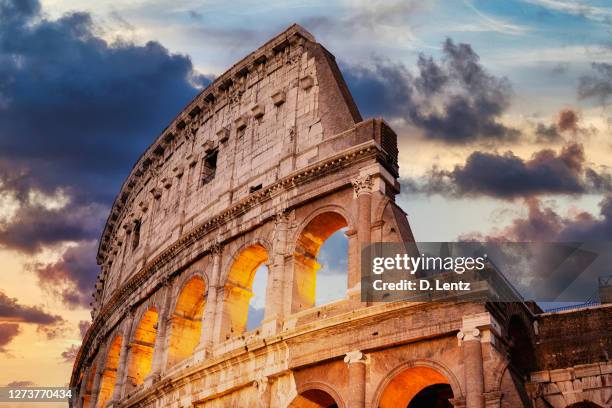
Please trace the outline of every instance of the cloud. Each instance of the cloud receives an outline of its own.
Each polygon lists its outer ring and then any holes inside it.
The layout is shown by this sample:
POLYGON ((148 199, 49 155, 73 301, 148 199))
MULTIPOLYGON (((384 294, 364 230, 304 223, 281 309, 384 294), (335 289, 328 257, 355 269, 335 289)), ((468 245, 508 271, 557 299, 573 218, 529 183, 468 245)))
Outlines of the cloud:
POLYGON ((328 37, 332 40, 337 38, 350 39, 367 37, 369 41, 378 41, 382 43, 392 39, 400 39, 407 43, 418 42, 411 31, 409 23, 417 13, 427 8, 422 2, 412 1, 367 1, 355 2, 348 2, 340 11, 338 16, 324 15, 311 16, 303 19, 299 23, 321 36, 328 37))
POLYGON ((378 59, 373 67, 357 66, 344 66, 343 72, 357 102, 366 115, 382 115, 391 119, 401 117, 422 130, 428 139, 441 141, 452 144, 461 144, 478 141, 515 140, 519 135, 518 130, 506 126, 499 120, 510 104, 512 89, 508 79, 492 76, 479 62, 479 57, 469 44, 461 43, 457 44, 448 38, 443 45, 443 59, 437 63, 433 58, 420 55, 417 62, 417 74, 413 76, 405 66, 378 59))
POLYGON ((24 387, 31 387, 36 385, 33 381, 25 380, 16 380, 18 381, 13 381, 7 384, 7 387, 13 387, 17 388, 24 387))
POLYGON ((581 76, 578 87, 578 94, 581 99, 598 99, 603 104, 605 104, 612 93, 612 64, 608 63, 592 63, 593 73, 589 75, 581 76))
POLYGON ((557 124, 552 124, 548 125, 541 123, 537 123, 535 130, 536 140, 539 142, 548 143, 557 141, 563 139, 559 131, 557 124))
POLYGON ((78 353, 80 347, 76 345, 72 345, 60 354, 64 362, 68 363, 72 363, 76 357, 78 353))
POLYGON ((578 126, 579 118, 578 114, 575 110, 568 108, 562 110, 559 114, 557 125, 560 131, 570 131, 575 132, 578 130, 578 126))
POLYGON ((11 298, 2 291, 0 289, 0 321, 9 322, 32 323, 43 325, 49 325, 59 323, 63 321, 62 317, 58 315, 53 315, 44 311, 40 306, 27 306, 19 304, 17 298, 11 298))
POLYGON ((562 216, 550 207, 544 206, 542 202, 535 198, 530 198, 525 201, 528 212, 526 216, 514 219, 507 227, 500 229, 489 234, 473 233, 460 237, 460 239, 474 239, 480 241, 523 242, 541 241, 546 242, 575 242, 612 241, 612 196, 608 195, 599 203, 600 211, 598 217, 583 211, 566 216, 562 216))
POLYGON ((120 39, 111 44, 98 35, 105 29, 96 24, 88 13, 73 12, 54 19, 46 17, 38 0, 0 0, 0 136, 0 246, 32 255, 44 249, 69 242, 77 245, 66 252, 58 263, 36 267, 42 283, 52 282, 51 289, 70 305, 87 304, 96 274, 94 266, 85 260, 95 260, 93 242, 99 235, 113 198, 136 159, 169 122, 210 79, 195 70, 189 57, 171 53, 158 42, 152 41, 139 45, 120 39))
POLYGON ((612 11, 608 8, 591 5, 581 1, 569 0, 522 0, 524 1, 552 11, 580 17, 592 20, 598 22, 602 22, 608 24, 612 22, 612 11))
POLYGON ((84 338, 87 331, 91 325, 91 322, 83 320, 81 322, 80 320, 78 326, 81 338, 84 338))
POLYGON ((99 268, 96 263, 96 259, 97 243, 93 239, 92 241, 82 241, 75 246, 68 248, 57 262, 49 264, 36 264, 32 265, 32 269, 38 277, 40 286, 49 291, 62 300, 68 307, 88 307, 91 300, 92 285, 99 271, 99 268))
POLYGON ((19 324, 13 323, 0 323, 0 353, 6 353, 8 352, 5 347, 20 333, 20 329, 19 324))
POLYGON ((576 143, 568 143, 557 153, 549 148, 535 152, 529 161, 516 156, 511 150, 503 154, 476 151, 470 154, 463 165, 458 165, 451 171, 441 170, 435 167, 429 171, 423 182, 410 180, 405 183, 410 189, 431 194, 444 194, 458 196, 489 196, 502 199, 510 199, 548 194, 580 194, 610 192, 610 175, 587 167, 583 145, 576 143))

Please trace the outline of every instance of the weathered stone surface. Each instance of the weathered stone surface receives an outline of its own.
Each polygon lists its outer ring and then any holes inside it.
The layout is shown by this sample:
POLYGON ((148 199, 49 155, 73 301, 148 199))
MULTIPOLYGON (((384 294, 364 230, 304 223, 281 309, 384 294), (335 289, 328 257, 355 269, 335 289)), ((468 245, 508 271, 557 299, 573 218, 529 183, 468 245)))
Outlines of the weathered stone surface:
POLYGON ((609 306, 586 313, 592 324, 553 315, 539 315, 537 307, 526 303, 494 304, 467 302, 428 303, 406 302, 363 304, 359 298, 361 245, 372 242, 409 242, 414 240, 404 212, 394 202, 399 191, 396 134, 380 119, 362 120, 331 54, 300 26, 292 26, 232 67, 192 101, 144 153, 121 188, 101 238, 98 258, 101 268, 92 314, 94 318, 75 363, 71 383, 78 391, 74 406, 153 407, 372 407, 405 407, 424 389, 431 389, 457 407, 481 407, 554 406, 585 397, 599 403, 610 397, 610 359, 584 351, 602 336, 590 336, 577 354, 561 346, 551 322, 561 318, 566 331, 604 326, 609 306), (323 240, 344 227, 349 242, 346 299, 315 307, 313 295, 318 264, 315 260, 323 240), (258 329, 246 332, 245 325, 254 270, 264 263, 269 269, 264 322, 258 329))

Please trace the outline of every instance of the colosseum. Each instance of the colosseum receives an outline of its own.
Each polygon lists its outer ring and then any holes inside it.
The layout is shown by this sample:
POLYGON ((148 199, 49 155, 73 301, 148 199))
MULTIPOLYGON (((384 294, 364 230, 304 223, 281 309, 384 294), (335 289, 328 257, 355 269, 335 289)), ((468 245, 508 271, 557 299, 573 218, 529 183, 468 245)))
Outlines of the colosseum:
POLYGON ((138 160, 117 195, 100 240, 97 260, 101 268, 92 305, 93 321, 76 359, 70 383, 77 395, 70 405, 78 407, 301 407, 381 408, 402 407, 611 407, 612 392, 610 303, 545 313, 534 302, 364 302, 361 297, 361 247, 373 242, 415 242, 405 213, 394 201, 399 192, 397 139, 393 130, 382 119, 362 119, 332 55, 300 26, 293 25, 234 65, 205 89, 173 120, 138 160), (319 252, 326 239, 341 230, 348 242, 345 298, 324 304, 315 303, 319 252), (264 317, 256 328, 247 328, 255 273, 267 268, 264 317))

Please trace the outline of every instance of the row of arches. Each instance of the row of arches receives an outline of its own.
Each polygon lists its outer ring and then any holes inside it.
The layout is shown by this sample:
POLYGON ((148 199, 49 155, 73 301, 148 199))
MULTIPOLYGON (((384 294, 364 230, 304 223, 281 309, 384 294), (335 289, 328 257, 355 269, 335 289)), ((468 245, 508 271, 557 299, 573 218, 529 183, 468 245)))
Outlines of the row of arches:
MULTIPOLYGON (((256 241, 243 246, 234 254, 225 254, 231 261, 216 301, 220 316, 206 314, 209 291, 206 278, 202 271, 198 271, 181 284, 176 299, 170 301, 170 313, 164 313, 159 309, 164 307, 159 300, 144 306, 142 314, 136 317, 129 333, 115 335, 108 344, 105 358, 99 363, 101 372, 99 381, 96 407, 104 407, 113 397, 114 389, 124 376, 124 388, 127 392, 143 384, 154 368, 156 347, 162 348, 164 357, 159 362, 164 369, 173 367, 191 356, 206 336, 203 322, 208 318, 217 321, 216 340, 223 340, 257 328, 262 322, 271 280, 269 268, 273 256, 269 243, 256 241), (125 373, 120 372, 121 351, 126 352, 125 373), (163 339, 158 339, 163 328, 163 339)), ((344 216, 337 212, 329 211, 314 216, 299 235, 292 258, 293 262, 294 289, 292 297, 295 304, 294 310, 301 310, 346 297, 348 266, 348 241, 345 234, 349 224, 344 216)), ((86 396, 96 392, 93 379, 86 382, 86 396)), ((216 325, 212 322, 207 327, 210 331, 216 325)), ((90 376, 96 374, 96 368, 92 367, 90 376)))

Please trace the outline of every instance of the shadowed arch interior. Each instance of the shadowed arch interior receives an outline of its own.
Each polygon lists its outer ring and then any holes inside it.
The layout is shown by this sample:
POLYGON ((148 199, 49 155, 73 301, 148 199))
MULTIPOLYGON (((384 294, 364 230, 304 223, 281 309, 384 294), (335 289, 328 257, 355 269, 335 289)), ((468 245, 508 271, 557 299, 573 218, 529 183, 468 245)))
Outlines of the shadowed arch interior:
POLYGON ((568 406, 567 408, 602 408, 601 406, 592 402, 588 401, 583 401, 581 402, 575 403, 568 406))
POLYGON ((222 338, 228 338, 234 335, 242 334, 246 329, 249 311, 249 303, 252 296, 253 282, 258 268, 268 261, 268 251, 260 244, 253 244, 244 249, 237 255, 232 263, 224 289, 224 303, 222 321, 222 338))
POLYGON ((293 256, 294 260, 294 277, 292 311, 295 312, 309 308, 314 306, 316 302, 316 280, 317 272, 321 266, 317 260, 321 247, 328 238, 337 231, 348 226, 346 219, 337 212, 330 211, 319 214, 312 219, 301 232, 297 239, 293 256))
POLYGON ((203 278, 199 276, 194 276, 183 286, 177 300, 174 312, 171 317, 170 324, 167 365, 170 367, 191 356, 198 344, 201 336, 202 324, 202 319, 205 307, 205 300, 206 286, 203 278))
POLYGON ((145 377, 150 373, 152 366, 154 347, 155 341, 157 334, 158 312, 154 307, 145 312, 141 318, 135 331, 130 346, 130 355, 127 376, 128 388, 132 388, 141 385, 144 381, 145 377))
POLYGON ((116 382, 122 341, 122 336, 115 336, 115 337, 109 347, 104 368, 102 375, 97 403, 97 407, 102 408, 106 407, 107 403, 111 400, 116 382))
POLYGON ((416 366, 402 371, 394 377, 386 386, 381 396, 378 407, 381 408, 391 408, 404 407, 411 408, 430 407, 434 408, 443 407, 445 408, 453 405, 443 405, 448 402, 448 399, 453 397, 449 382, 445 376, 432 368, 423 366, 416 366))
POLYGON ((337 408, 338 404, 330 394, 322 390, 316 389, 311 389, 303 392, 296 397, 291 403, 288 408, 337 408))

